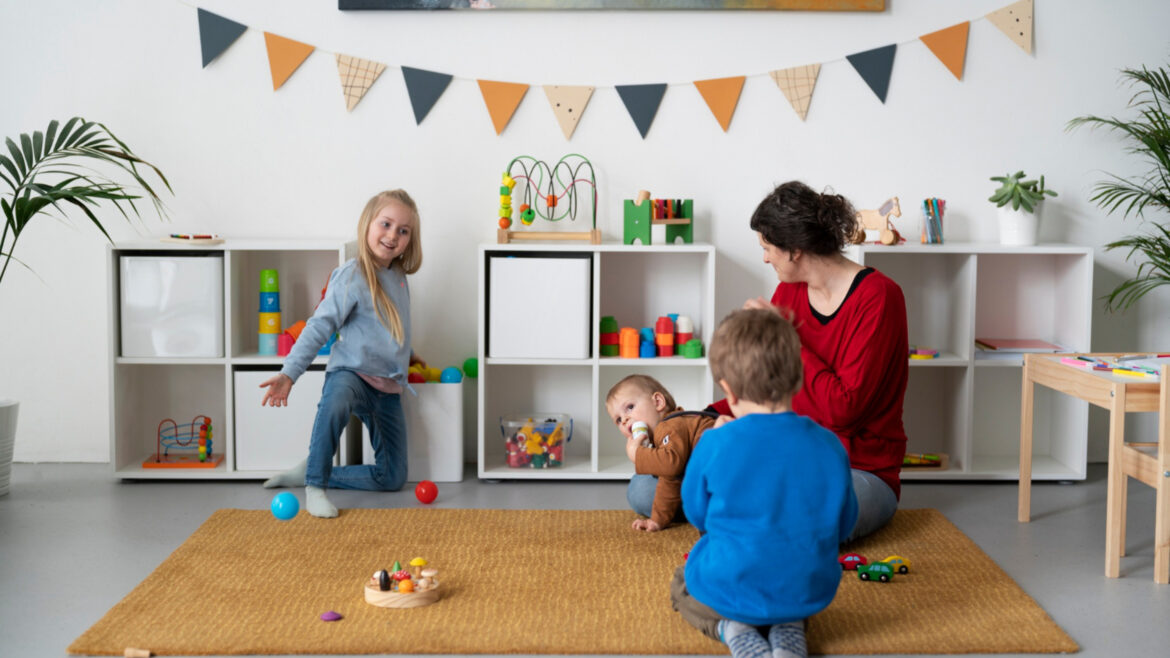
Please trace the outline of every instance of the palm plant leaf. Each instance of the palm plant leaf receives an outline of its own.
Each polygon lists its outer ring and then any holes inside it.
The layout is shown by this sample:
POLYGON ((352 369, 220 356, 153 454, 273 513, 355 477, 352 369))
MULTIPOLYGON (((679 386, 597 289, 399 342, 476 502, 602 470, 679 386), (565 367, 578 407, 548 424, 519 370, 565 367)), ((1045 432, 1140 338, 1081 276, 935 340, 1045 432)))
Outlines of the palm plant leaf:
POLYGON ((135 200, 149 198, 160 218, 166 219, 165 208, 157 191, 146 179, 140 166, 154 172, 167 190, 173 192, 169 182, 157 167, 139 157, 103 124, 73 117, 61 125, 56 119, 50 122, 46 131, 21 134, 17 140, 5 138, 7 156, 0 152, 0 181, 7 186, 8 192, 0 197, 0 205, 4 213, 3 231, 0 235, 0 281, 13 260, 22 265, 13 255, 16 243, 23 231, 34 218, 52 208, 65 216, 69 210, 78 210, 110 241, 110 234, 94 211, 101 206, 112 206, 128 221, 141 215, 135 200), (114 176, 130 178, 133 188, 142 190, 141 194, 129 192, 124 185, 103 172, 87 167, 90 162, 111 169, 114 176))

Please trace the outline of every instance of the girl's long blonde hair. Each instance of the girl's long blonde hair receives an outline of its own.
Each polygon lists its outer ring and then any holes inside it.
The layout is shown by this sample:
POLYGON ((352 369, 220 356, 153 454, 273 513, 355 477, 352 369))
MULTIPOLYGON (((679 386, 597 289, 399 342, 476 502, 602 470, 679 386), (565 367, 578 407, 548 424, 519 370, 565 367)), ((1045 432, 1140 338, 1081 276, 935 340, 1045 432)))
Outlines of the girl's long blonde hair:
POLYGON ((395 340, 401 344, 405 334, 401 318, 396 306, 379 284, 377 275, 378 269, 367 241, 367 235, 372 221, 388 203, 398 203, 409 209, 413 217, 410 241, 405 250, 396 260, 406 274, 413 274, 421 267, 422 255, 419 213, 416 204, 405 190, 395 189, 378 193, 368 201, 363 210, 358 225, 358 262, 368 285, 372 300, 381 322, 391 333, 395 340))

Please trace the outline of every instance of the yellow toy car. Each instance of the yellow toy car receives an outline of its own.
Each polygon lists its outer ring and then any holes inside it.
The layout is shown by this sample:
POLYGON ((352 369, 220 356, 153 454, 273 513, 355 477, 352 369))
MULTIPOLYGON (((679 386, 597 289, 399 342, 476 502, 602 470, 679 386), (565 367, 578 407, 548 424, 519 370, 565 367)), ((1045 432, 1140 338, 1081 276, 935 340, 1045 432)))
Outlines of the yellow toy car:
POLYGON ((891 555, 880 561, 882 562, 890 564, 899 574, 908 574, 911 566, 909 560, 898 555, 891 555))

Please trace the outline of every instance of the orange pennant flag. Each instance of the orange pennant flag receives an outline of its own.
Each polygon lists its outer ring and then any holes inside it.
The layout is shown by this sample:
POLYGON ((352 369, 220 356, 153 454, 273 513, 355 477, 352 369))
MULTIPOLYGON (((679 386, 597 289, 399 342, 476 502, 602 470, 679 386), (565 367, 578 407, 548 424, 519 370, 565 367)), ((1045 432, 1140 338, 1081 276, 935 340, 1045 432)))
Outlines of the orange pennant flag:
POLYGON ((315 49, 313 46, 279 36, 271 33, 264 32, 274 90, 278 90, 315 49))
POLYGON ((820 64, 810 64, 786 69, 770 71, 770 75, 798 114, 802 121, 806 119, 813 92, 819 72, 820 64))
POLYGON ((497 135, 501 134, 529 88, 528 84, 481 80, 477 80, 479 86, 497 135))
POLYGON ((965 22, 921 36, 920 39, 952 73, 957 79, 961 80, 963 74, 970 22, 965 22))
POLYGON ((727 131, 732 117, 735 111, 745 79, 745 75, 736 77, 695 81, 696 86, 724 131, 727 131))
POLYGON ((1033 0, 1021 0, 990 13, 985 17, 1026 52, 1032 54, 1033 20, 1033 0))

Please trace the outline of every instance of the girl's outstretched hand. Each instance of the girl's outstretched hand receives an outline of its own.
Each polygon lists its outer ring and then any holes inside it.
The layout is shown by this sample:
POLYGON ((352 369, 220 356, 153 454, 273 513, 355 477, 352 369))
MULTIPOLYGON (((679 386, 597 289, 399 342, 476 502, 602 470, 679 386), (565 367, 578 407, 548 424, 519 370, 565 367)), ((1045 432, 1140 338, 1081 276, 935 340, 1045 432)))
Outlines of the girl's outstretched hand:
POLYGON ((262 388, 267 388, 262 399, 262 406, 282 407, 287 406, 287 401, 293 382, 289 377, 283 374, 277 374, 258 385, 262 388))
POLYGON ((424 368, 428 367, 426 363, 423 359, 412 352, 410 357, 409 366, 419 365, 424 368))

